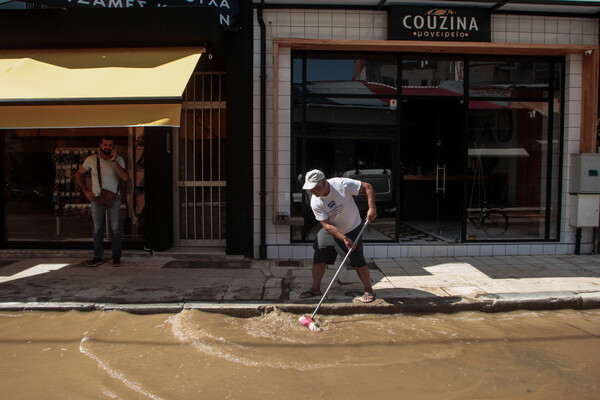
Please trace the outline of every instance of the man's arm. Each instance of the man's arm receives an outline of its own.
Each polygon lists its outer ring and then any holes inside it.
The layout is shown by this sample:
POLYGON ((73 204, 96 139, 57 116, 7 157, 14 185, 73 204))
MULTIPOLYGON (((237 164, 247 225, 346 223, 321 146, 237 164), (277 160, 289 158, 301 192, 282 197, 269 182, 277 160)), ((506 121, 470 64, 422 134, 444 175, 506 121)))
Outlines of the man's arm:
POLYGON ((126 170, 115 160, 111 162, 114 164, 112 165, 114 165, 118 175, 121 180, 126 181, 128 180, 128 174, 126 170))
POLYGON ((375 194, 371 184, 361 181, 361 186, 359 192, 365 193, 367 198, 369 209, 367 213, 367 220, 370 222, 374 220, 377 216, 377 211, 376 207, 375 194))
POLYGON ((128 180, 128 174, 126 170, 119 164, 116 151, 113 150, 111 157, 111 161, 116 170, 118 175, 121 180, 126 181, 128 180))
POLYGON ((75 176, 76 180, 82 191, 85 197, 91 202, 93 201, 93 193, 86 186, 85 180, 85 176, 87 172, 83 166, 80 166, 75 176))

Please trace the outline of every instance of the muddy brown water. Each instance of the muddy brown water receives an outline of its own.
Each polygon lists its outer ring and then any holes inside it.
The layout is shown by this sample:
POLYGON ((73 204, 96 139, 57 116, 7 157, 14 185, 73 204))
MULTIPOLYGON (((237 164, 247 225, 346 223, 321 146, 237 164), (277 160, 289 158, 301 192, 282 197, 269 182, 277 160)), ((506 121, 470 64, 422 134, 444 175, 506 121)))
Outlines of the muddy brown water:
POLYGON ((312 332, 298 323, 298 315, 276 312, 257 318, 244 319, 190 310, 176 314, 134 315, 120 312, 0 313, 0 394, 6 399, 345 399, 600 399, 600 310, 535 312, 517 312, 498 314, 469 313, 420 315, 363 315, 318 317, 324 331, 312 332))

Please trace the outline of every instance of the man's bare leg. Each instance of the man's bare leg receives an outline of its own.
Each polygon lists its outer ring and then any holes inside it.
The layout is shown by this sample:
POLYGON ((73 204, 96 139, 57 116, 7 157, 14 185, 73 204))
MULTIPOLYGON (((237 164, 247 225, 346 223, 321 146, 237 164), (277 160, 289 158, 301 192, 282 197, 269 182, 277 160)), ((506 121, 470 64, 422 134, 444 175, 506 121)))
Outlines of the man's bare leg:
POLYGON ((326 264, 324 263, 320 263, 318 264, 314 264, 313 267, 313 283, 311 288, 310 291, 316 294, 320 294, 321 292, 321 282, 325 272, 326 268, 326 264))
POLYGON ((371 284, 369 268, 368 265, 364 265, 364 266, 356 268, 357 275, 363 284, 365 292, 371 295, 368 299, 364 295, 362 299, 363 302, 369 302, 374 300, 374 292, 371 284))
POLYGON ((312 286, 309 290, 304 292, 300 294, 300 298, 307 298, 322 294, 320 286, 321 286, 321 282, 325 272, 326 268, 326 263, 320 263, 318 264, 313 264, 313 281, 312 286))

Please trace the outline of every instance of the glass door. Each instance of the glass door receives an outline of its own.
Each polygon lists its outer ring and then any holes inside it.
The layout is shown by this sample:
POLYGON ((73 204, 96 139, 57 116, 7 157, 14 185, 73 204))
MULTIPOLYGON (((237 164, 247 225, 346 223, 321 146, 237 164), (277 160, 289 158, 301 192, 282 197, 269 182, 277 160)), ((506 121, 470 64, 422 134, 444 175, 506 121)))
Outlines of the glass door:
POLYGON ((461 237, 461 228, 463 176, 462 172, 463 158, 462 143, 464 119, 464 101, 456 98, 446 99, 427 98, 423 99, 403 99, 401 106, 401 128, 400 132, 402 168, 401 199, 401 207, 399 231, 420 232, 422 238, 431 241, 459 242, 461 237))

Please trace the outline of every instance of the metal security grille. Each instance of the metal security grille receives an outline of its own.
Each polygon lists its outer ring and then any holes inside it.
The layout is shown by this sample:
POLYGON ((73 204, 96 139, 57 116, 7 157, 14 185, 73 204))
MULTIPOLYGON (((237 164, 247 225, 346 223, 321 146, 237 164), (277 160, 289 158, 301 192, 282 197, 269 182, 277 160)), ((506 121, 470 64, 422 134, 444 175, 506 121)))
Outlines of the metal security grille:
POLYGON ((186 88, 182 109, 181 128, 179 129, 175 152, 176 178, 177 183, 175 196, 178 214, 175 219, 176 227, 179 236, 176 245, 207 246, 221 246, 225 244, 226 209, 225 188, 226 122, 225 75, 221 72, 195 72, 186 88))

